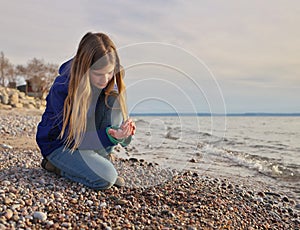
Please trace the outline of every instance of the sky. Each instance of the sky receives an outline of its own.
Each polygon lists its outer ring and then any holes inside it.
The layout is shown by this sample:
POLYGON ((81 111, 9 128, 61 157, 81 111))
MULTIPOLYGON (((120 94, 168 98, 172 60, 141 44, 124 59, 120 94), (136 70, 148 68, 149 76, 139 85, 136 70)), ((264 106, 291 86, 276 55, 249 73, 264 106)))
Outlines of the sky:
POLYGON ((109 35, 118 48, 119 54, 126 73, 125 81, 127 85, 128 102, 130 112, 202 112, 225 113, 263 112, 283 113, 300 112, 300 1, 257 0, 247 1, 230 0, 224 1, 207 0, 203 1, 194 0, 188 1, 179 0, 153 1, 139 0, 127 1, 123 0, 109 1, 94 0, 50 1, 27 0, 23 1, 12 0, 8 1, 0 0, 0 32, 0 49, 13 64, 25 64, 34 57, 42 59, 47 62, 61 64, 75 55, 79 41, 86 32, 103 32, 109 35))

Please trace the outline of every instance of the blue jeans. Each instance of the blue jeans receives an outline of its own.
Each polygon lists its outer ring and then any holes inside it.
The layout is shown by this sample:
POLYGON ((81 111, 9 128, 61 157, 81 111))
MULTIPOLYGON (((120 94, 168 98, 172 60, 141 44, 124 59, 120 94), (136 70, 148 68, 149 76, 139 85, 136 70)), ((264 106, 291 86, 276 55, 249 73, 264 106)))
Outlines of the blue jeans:
POLYGON ((106 189, 110 187, 114 184, 116 180, 118 175, 116 170, 111 162, 99 153, 92 150, 77 150, 72 153, 67 149, 62 149, 65 147, 60 147, 51 153, 47 158, 52 164, 61 170, 61 176, 62 176, 71 180, 85 185, 93 189, 106 189))

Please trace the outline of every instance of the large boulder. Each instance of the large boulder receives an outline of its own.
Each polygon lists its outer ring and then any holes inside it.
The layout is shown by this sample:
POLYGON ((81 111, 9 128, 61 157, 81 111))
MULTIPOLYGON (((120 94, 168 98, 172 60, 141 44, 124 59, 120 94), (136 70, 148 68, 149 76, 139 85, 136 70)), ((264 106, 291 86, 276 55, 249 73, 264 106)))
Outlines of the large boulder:
POLYGON ((19 94, 16 92, 14 92, 10 95, 9 100, 9 104, 11 104, 13 106, 19 103, 19 94))

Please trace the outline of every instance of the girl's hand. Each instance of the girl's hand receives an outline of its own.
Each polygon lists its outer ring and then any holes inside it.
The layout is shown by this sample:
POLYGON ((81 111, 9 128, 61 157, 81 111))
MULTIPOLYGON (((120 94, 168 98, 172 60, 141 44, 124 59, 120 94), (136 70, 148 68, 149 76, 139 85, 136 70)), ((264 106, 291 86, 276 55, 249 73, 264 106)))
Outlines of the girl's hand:
POLYGON ((123 139, 129 137, 130 135, 134 135, 136 130, 136 126, 132 119, 128 119, 122 124, 120 128, 116 130, 114 129, 109 129, 108 132, 110 135, 116 139, 123 139))

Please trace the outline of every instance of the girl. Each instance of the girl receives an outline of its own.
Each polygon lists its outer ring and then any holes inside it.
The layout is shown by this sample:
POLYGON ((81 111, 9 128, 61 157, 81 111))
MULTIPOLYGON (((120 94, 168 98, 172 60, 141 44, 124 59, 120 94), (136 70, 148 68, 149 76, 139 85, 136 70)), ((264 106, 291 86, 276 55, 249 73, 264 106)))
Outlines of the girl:
POLYGON ((113 165, 108 159, 113 147, 118 144, 125 146, 129 144, 136 128, 134 122, 128 118, 125 97, 125 85, 123 81, 124 72, 122 69, 116 47, 108 36, 102 33, 92 33, 88 32, 81 40, 75 57, 62 65, 59 70, 59 75, 55 80, 46 99, 47 105, 41 121, 38 126, 36 140, 43 156, 42 167, 50 171, 95 189, 106 189, 113 185, 124 186, 124 178, 119 177, 113 165))

